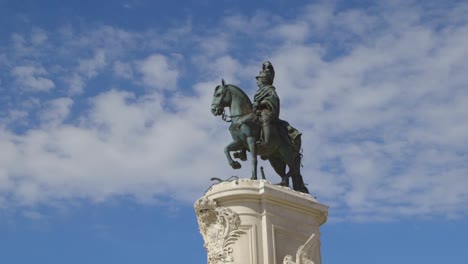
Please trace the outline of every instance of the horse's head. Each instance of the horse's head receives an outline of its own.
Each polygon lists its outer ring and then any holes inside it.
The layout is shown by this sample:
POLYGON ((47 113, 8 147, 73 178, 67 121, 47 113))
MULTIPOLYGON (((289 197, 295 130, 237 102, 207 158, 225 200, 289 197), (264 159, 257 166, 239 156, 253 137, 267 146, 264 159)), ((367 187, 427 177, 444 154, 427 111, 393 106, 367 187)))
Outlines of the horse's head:
POLYGON ((215 116, 222 115, 224 111, 224 108, 230 106, 231 101, 231 97, 230 92, 227 86, 224 81, 225 80, 222 80, 222 84, 217 86, 216 87, 213 96, 213 98, 211 106, 211 111, 215 116))

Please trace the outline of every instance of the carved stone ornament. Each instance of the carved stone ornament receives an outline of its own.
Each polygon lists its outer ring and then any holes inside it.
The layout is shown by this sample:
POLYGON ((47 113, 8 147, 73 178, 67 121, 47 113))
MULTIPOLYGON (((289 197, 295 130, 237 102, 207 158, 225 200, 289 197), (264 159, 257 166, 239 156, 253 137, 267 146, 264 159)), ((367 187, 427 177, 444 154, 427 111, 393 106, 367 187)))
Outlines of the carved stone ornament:
POLYGON ((320 252, 319 245, 319 241, 317 237, 314 232, 311 236, 305 243, 305 244, 299 247, 296 254, 296 261, 293 261, 293 257, 290 255, 286 255, 283 260, 283 264, 320 264, 320 260, 319 256, 320 252))
POLYGON ((215 264, 234 263, 234 259, 232 255, 234 249, 230 246, 245 232, 239 229, 241 221, 237 213, 228 208, 218 207, 216 201, 203 197, 195 203, 195 207, 200 231, 205 241, 204 246, 206 248, 208 255, 208 264, 215 264))

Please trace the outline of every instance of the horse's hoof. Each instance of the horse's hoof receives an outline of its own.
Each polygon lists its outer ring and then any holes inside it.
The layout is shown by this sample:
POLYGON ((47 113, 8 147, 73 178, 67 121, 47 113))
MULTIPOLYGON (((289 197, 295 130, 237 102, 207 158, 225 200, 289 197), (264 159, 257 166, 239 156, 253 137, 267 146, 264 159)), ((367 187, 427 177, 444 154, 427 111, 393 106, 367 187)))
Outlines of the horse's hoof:
POLYGON ((232 168, 235 169, 240 169, 241 168, 241 164, 239 162, 235 161, 233 161, 231 165, 232 168))
POLYGON ((293 190, 298 191, 304 193, 309 194, 308 188, 304 186, 300 186, 302 187, 296 189, 296 188, 293 190))
POLYGON ((282 181, 276 184, 277 185, 287 187, 289 187, 289 182, 287 181, 282 181))
POLYGON ((257 180, 257 177, 256 176, 252 176, 251 179, 252 180, 257 180))

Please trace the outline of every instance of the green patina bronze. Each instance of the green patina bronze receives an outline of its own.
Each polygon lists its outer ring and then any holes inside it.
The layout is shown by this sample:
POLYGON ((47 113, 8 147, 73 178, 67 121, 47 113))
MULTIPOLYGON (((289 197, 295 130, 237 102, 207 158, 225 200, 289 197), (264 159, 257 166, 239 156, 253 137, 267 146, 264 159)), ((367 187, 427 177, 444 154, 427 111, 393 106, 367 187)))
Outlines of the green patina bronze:
POLYGON ((280 185, 289 187, 289 179, 292 178, 293 189, 300 192, 309 193, 304 183, 300 172, 301 162, 301 133, 294 128, 286 121, 279 119, 280 101, 273 85, 274 69, 269 61, 263 63, 262 70, 256 78, 259 88, 255 94, 253 104, 243 90, 233 84, 225 84, 224 80, 215 89, 211 109, 212 113, 216 116, 221 115, 225 121, 228 117, 231 124, 229 128, 233 141, 225 147, 225 154, 231 167, 235 169, 241 168, 241 164, 231 158, 231 152, 235 151, 234 157, 244 161, 248 158, 246 152, 250 152, 252 167, 252 174, 251 179, 257 180, 257 154, 263 159, 268 159, 275 172, 281 177, 280 185), (230 116, 225 115, 224 108, 229 108, 230 116))

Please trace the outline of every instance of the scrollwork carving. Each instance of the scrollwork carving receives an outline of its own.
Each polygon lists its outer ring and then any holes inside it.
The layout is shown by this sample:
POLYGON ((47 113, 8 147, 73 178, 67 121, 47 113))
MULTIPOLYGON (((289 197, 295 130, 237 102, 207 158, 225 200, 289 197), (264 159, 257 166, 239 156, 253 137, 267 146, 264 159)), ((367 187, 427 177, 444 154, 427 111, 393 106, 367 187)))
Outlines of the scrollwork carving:
POLYGON ((318 238, 315 233, 311 235, 311 236, 305 243, 305 244, 300 246, 297 251, 296 254, 296 261, 293 261, 293 257, 290 255, 286 255, 283 260, 283 264, 320 264, 320 255, 319 257, 320 251, 320 247, 318 238))
POLYGON ((240 217, 231 209, 223 207, 218 207, 216 201, 204 197, 195 203, 195 207, 200 231, 205 241, 204 246, 208 253, 208 264, 223 264, 234 263, 232 244, 243 234, 245 234, 245 232, 239 229, 241 222, 240 217))

